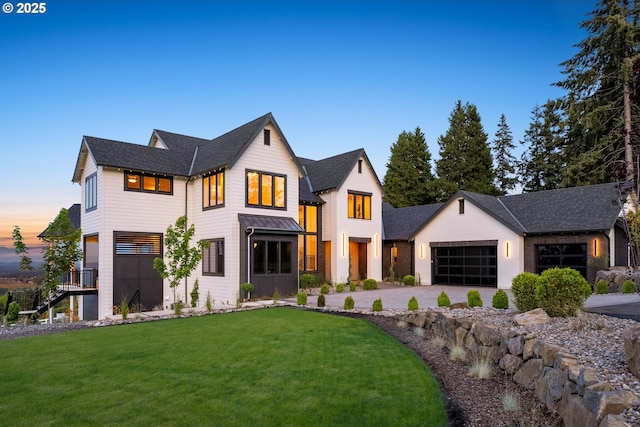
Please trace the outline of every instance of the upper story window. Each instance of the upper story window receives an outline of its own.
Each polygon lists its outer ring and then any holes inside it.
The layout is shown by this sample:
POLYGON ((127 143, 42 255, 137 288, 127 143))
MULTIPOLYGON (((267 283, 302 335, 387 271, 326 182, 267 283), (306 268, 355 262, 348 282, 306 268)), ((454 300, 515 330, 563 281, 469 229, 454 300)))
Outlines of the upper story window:
POLYGON ((93 173, 86 178, 85 183, 85 210, 86 212, 97 209, 97 174, 93 173))
POLYGON ((358 161, 358 173, 362 174, 362 166, 363 160, 361 159, 359 160, 358 161))
POLYGON ((263 136, 264 136, 263 141, 264 139, 264 145, 270 145, 270 130, 268 129, 264 129, 263 136))
POLYGON ((165 194, 172 194, 173 181, 173 177, 165 177, 135 172, 127 172, 124 174, 125 178, 125 191, 138 191, 165 194))
POLYGON ((252 171, 246 171, 246 202, 247 206, 264 207, 269 208, 286 209, 286 176, 264 172, 252 171))
POLYGON ((459 206, 459 213, 460 215, 464 214, 465 206, 464 199, 460 199, 458 200, 459 206))
POLYGON ((348 192, 348 218, 362 219, 371 220, 371 193, 366 193, 348 192))
POLYGON ((224 171, 220 171, 218 172, 212 173, 203 177, 203 209, 219 207, 224 205, 224 171))

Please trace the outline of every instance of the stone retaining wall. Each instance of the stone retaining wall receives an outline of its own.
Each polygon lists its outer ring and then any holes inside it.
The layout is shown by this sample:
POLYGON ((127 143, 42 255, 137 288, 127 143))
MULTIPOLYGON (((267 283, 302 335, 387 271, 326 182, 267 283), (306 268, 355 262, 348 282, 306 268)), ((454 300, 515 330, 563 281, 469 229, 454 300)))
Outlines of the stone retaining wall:
POLYGON ((616 416, 625 410, 638 404, 636 394, 626 390, 612 390, 609 383, 600 379, 595 371, 580 365, 567 349, 540 341, 531 334, 523 334, 515 330, 506 330, 463 319, 458 319, 446 313, 431 311, 420 311, 397 316, 397 318, 425 330, 426 336, 443 338, 450 343, 462 345, 472 354, 487 355, 501 370, 510 375, 515 383, 527 389, 534 390, 536 396, 550 410, 558 413, 562 418, 566 427, 601 427, 628 426, 621 417, 616 416))
POLYGON ((609 293, 618 293, 622 292, 622 285, 627 279, 633 280, 636 285, 636 291, 640 293, 640 272, 636 271, 630 271, 625 268, 619 268, 613 267, 609 270, 601 270, 596 273, 596 282, 599 280, 603 280, 607 282, 609 287, 609 293))

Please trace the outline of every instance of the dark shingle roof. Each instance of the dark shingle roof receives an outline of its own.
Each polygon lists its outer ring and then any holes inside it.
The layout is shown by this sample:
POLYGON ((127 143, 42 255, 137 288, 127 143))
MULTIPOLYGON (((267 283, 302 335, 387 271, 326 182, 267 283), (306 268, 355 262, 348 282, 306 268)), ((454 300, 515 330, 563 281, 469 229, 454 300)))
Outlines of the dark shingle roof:
MULTIPOLYGON (((212 140, 188 136, 160 130, 154 130, 152 141, 156 136, 167 149, 86 136, 83 140, 89 152, 98 165, 163 174, 181 176, 191 176, 228 166, 232 166, 261 131, 270 123, 277 129, 285 146, 300 169, 294 154, 271 113, 266 114, 212 140)), ((77 172, 82 155, 82 151, 75 169, 74 181, 79 177, 77 172)))
POLYGON ((325 204, 324 200, 320 197, 312 192, 309 187, 308 177, 303 177, 299 179, 299 201, 314 204, 325 204))
POLYGON ((528 234, 573 232, 583 232, 607 230, 611 229, 615 223, 621 210, 617 188, 617 184, 613 183, 528 193, 498 197, 502 202, 521 223, 528 234))
POLYGON ((391 205, 387 203, 383 203, 382 217, 383 221, 383 240, 411 240, 416 232, 421 228, 423 224, 431 218, 444 204, 440 203, 400 208, 395 208, 391 205))
MULTIPOLYGON (((70 221, 74 226, 77 229, 81 228, 81 204, 74 204, 68 208, 67 213, 68 217, 70 221)), ((49 227, 48 227, 40 233, 37 237, 43 239, 46 234, 49 227)))
MULTIPOLYGON (((310 159, 302 158, 298 158, 298 160, 305 170, 311 182, 313 192, 319 192, 336 189, 340 188, 359 160, 362 156, 368 163, 370 167, 371 165, 363 148, 355 150, 320 160, 315 161, 310 159)), ((371 169, 375 176, 375 170, 371 169)), ((379 181, 376 175, 376 180, 379 181)))

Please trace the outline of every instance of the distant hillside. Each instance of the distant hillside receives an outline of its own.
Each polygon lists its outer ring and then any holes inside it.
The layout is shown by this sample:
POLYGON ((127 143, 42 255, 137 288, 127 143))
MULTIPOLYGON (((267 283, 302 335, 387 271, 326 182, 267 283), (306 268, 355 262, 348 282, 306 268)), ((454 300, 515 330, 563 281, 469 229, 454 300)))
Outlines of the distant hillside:
POLYGON ((30 276, 39 275, 42 270, 43 263, 34 261, 32 264, 34 270, 30 272, 27 272, 20 270, 20 263, 17 261, 0 261, 0 276, 5 277, 11 277, 30 276))

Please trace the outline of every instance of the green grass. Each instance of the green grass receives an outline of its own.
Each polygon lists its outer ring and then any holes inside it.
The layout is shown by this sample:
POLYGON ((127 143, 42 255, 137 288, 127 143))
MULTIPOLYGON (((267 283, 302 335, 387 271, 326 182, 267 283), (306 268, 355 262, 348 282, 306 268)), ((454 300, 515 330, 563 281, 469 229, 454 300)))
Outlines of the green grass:
POLYGON ((16 426, 100 425, 191 426, 206 425, 239 426, 415 425, 446 426, 447 420, 438 385, 419 357, 379 329, 363 320, 284 308, 278 308, 100 328, 5 341, 0 344, 0 411, 6 424, 16 426))

